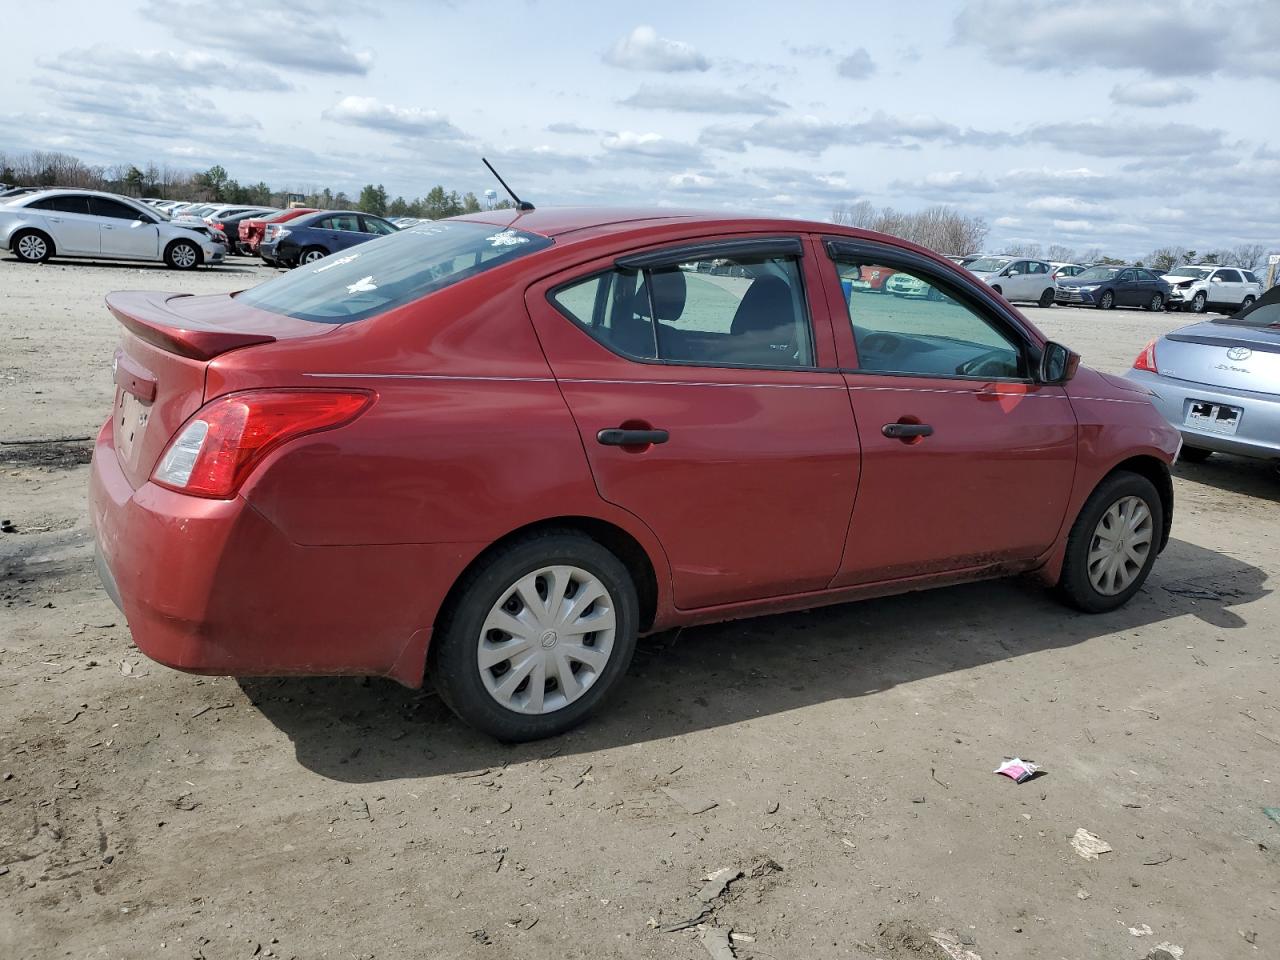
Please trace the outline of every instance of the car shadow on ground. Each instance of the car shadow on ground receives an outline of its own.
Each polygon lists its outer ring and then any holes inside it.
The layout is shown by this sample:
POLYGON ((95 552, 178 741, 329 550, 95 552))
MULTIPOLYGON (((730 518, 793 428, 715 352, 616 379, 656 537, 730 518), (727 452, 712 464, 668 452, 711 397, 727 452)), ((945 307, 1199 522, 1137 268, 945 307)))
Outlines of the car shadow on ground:
MULTIPOLYGON (((25 264, 15 256, 8 256, 3 258, 6 262, 23 266, 71 267, 110 270, 136 270, 166 272, 177 272, 163 263, 147 261, 109 260, 95 260, 75 258, 52 258, 42 265, 25 264)), ((250 273, 254 267, 265 265, 246 258, 238 262, 227 261, 221 264, 203 265, 195 268, 200 271, 220 273, 250 273)))
POLYGON ((1191 481, 1249 497, 1280 503, 1280 463, 1219 453, 1214 453, 1209 459, 1201 463, 1180 460, 1173 468, 1174 475, 1191 481))
POLYGON ((262 714, 293 741, 298 761, 317 774, 343 782, 364 783, 455 773, 660 739, 847 698, 869 696, 904 683, 1088 641, 1187 615, 1201 618, 1208 632, 1241 628, 1248 621, 1234 609, 1266 595, 1264 570, 1177 539, 1171 541, 1143 591, 1125 609, 1092 617, 1066 608, 1034 581, 1022 580, 988 582, 685 630, 643 639, 626 682, 584 727, 558 738, 525 745, 502 745, 463 726, 428 688, 414 692, 383 679, 321 678, 242 679, 239 684, 262 714))

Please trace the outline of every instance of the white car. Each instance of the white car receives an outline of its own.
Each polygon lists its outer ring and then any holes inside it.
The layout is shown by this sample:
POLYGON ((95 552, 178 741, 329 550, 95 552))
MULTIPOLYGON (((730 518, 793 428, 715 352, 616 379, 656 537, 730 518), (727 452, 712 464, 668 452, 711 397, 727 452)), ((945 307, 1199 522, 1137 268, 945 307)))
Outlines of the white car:
POLYGON ((1211 309, 1233 313, 1254 303, 1263 294, 1262 284, 1253 273, 1238 268, 1209 265, 1193 266, 1175 267, 1163 276, 1172 288, 1168 298, 1168 308, 1201 313, 1211 309))
POLYGON ((12 251, 22 262, 41 263, 52 257, 161 261, 176 269, 192 269, 201 264, 222 263, 226 247, 212 239, 205 225, 171 223, 162 212, 131 199, 97 191, 52 189, 35 192, 0 207, 0 248, 12 251))
POLYGON ((1003 256, 978 258, 966 266, 969 271, 986 282, 1009 301, 1033 301, 1044 307, 1052 306, 1055 300, 1055 285, 1050 264, 1044 260, 1003 256))

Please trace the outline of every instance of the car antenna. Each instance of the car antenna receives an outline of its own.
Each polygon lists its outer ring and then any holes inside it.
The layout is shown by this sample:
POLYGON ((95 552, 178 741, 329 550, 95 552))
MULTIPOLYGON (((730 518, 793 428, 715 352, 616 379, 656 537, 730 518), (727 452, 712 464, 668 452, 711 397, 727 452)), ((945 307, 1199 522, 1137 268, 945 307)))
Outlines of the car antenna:
POLYGON ((485 165, 515 202, 517 211, 533 211, 535 208, 533 204, 520 199, 497 172, 495 168, 490 164, 488 160, 482 157, 482 161, 485 165))

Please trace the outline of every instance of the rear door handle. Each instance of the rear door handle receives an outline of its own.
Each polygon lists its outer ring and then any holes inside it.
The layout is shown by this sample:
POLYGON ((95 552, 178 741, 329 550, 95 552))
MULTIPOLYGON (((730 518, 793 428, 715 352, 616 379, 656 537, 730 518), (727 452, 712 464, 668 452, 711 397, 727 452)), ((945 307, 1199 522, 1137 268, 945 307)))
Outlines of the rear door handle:
POLYGON ((597 434, 598 443, 609 446, 639 446, 666 443, 670 436, 667 430, 659 429, 632 429, 610 428, 600 430, 597 434))
POLYGON ((932 426, 927 424, 909 423, 886 423, 882 428, 882 433, 886 438, 907 439, 932 436, 933 431, 932 426))

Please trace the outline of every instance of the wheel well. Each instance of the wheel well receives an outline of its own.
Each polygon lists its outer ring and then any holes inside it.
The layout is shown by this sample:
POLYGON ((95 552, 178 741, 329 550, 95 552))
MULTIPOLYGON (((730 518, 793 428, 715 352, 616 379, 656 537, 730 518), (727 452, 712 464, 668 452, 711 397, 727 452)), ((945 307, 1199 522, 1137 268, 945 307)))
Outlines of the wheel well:
POLYGON ((1118 464, 1109 472, 1108 476, 1121 471, 1136 473, 1151 481, 1160 496, 1163 514, 1163 525, 1160 551, 1168 544, 1171 527, 1174 502, 1173 486, 1169 467, 1162 461, 1155 457, 1142 455, 1130 458, 1118 464))
POLYGON ((513 530, 493 543, 472 560, 452 584, 441 605, 435 621, 440 622, 445 611, 458 600, 462 585, 468 580, 471 573, 483 565, 494 552, 512 542, 546 531, 571 531, 583 533, 609 550, 621 560, 631 574, 637 590, 641 633, 652 627, 656 615, 657 593, 656 575, 650 558, 640 543, 624 530, 608 522, 594 518, 577 516, 565 516, 538 521, 513 530))
POLYGON ((40 229, 33 227, 25 227, 14 231, 10 240, 10 249, 15 244, 20 237, 26 234, 34 234, 38 235, 44 239, 49 249, 50 256, 54 255, 56 251, 56 246, 51 236, 46 232, 40 229))

